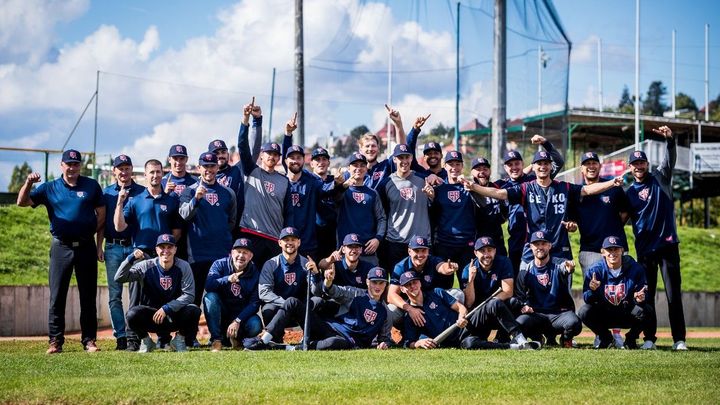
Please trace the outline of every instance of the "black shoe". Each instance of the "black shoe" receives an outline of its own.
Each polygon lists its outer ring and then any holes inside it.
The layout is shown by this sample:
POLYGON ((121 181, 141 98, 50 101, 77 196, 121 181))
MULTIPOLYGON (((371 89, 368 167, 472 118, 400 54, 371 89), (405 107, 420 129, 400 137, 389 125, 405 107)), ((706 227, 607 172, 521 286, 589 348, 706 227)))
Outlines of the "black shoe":
POLYGON ((127 338, 125 337, 121 337, 116 339, 116 346, 115 350, 126 350, 127 348, 127 338))
POLYGON ((262 341, 260 338, 255 337, 253 338, 249 338, 243 339, 243 345, 245 350, 249 350, 253 351, 260 350, 269 350, 270 346, 262 341))
POLYGON ((127 340, 126 345, 127 346, 125 350, 131 352, 136 352, 139 350, 140 346, 140 342, 135 340, 127 340))

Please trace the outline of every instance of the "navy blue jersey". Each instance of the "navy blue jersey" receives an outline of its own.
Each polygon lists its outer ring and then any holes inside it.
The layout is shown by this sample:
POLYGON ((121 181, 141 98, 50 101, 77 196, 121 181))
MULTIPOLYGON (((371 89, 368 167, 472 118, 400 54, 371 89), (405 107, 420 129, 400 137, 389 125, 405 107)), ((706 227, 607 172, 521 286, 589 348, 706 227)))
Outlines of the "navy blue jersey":
MULTIPOLYGON (((508 200, 511 204, 519 204, 523 207, 527 219, 528 235, 538 231, 543 231, 552 244, 551 255, 572 259, 572 254, 568 234, 562 223, 568 215, 568 204, 571 202, 576 203, 580 201, 582 186, 565 182, 552 181, 546 189, 542 187, 535 181, 523 183, 507 190, 508 200)), ((533 260, 528 243, 522 256, 525 261, 533 260)))
POLYGON ((218 183, 210 184, 201 181, 187 188, 181 193, 179 200, 180 204, 179 212, 181 217, 188 222, 188 255, 190 263, 212 261, 226 256, 232 247, 232 238, 231 231, 235 224, 236 207, 235 194, 231 189, 218 183), (203 199, 199 201, 194 197, 200 184, 206 189, 203 199))
POLYGON ((288 297, 294 297, 304 301, 307 296, 307 271, 305 267, 307 260, 306 258, 298 255, 293 263, 289 264, 283 255, 281 254, 268 260, 263 267, 261 272, 259 284, 260 297, 263 302, 274 302, 281 305, 288 297))
POLYGON ((568 288, 568 278, 565 272, 564 259, 556 258, 552 258, 545 266, 537 267, 533 261, 526 270, 521 270, 518 276, 515 294, 522 304, 532 307, 535 312, 546 313, 557 313, 568 310, 574 309, 574 304, 568 288))
MULTIPOLYGON (((116 182, 103 190, 103 196, 106 208, 105 227, 104 236, 106 240, 112 241, 112 239, 130 239, 133 237, 135 230, 135 224, 131 225, 121 232, 116 231, 113 220, 115 211, 117 207, 118 194, 121 188, 116 182)), ((123 205, 123 207, 135 197, 142 193, 145 189, 144 187, 132 181, 130 186, 126 187, 129 191, 128 196, 123 205)))
POLYGON ((159 196, 155 198, 146 190, 126 203, 123 212, 124 218, 128 226, 135 225, 135 232, 133 236, 133 243, 134 247, 142 249, 154 249, 157 238, 160 234, 172 234, 172 229, 181 229, 181 219, 178 212, 179 204, 179 200, 161 191, 159 196))
POLYGON ((496 256, 489 271, 485 271, 480 265, 476 257, 469 264, 465 266, 460 277, 460 288, 464 290, 468 285, 470 266, 472 263, 478 270, 473 283, 475 292, 475 304, 482 302, 490 296, 501 287, 502 280, 511 279, 512 281, 514 275, 511 262, 506 256, 496 256))
POLYGON ((369 270, 376 266, 363 260, 359 260, 355 269, 351 271, 347 266, 345 258, 341 260, 334 262, 335 276, 333 284, 340 286, 349 286, 363 289, 367 288, 366 280, 369 270))
POLYGON ((240 322, 245 322, 251 317, 257 313, 260 305, 258 292, 259 278, 260 273, 253 262, 249 263, 240 277, 237 283, 230 283, 227 278, 234 273, 234 269, 231 257, 225 257, 214 262, 211 267, 208 274, 205 286, 205 291, 218 293, 224 305, 233 317, 240 322))
MULTIPOLYGON (((603 240, 608 236, 617 236, 625 251, 627 251, 628 247, 623 225, 619 213, 628 211, 628 204, 626 195, 621 187, 614 187, 600 194, 589 196, 582 196, 579 202, 571 205, 578 207, 571 210, 573 219, 576 220, 580 234, 580 251, 600 252, 603 240)), ((611 180, 611 178, 602 178, 601 182, 611 180)))
POLYGON ((363 348, 369 348, 376 336, 380 333, 387 318, 387 310, 384 304, 380 301, 375 301, 367 294, 353 299, 347 312, 339 316, 329 323, 332 328, 342 335, 356 347, 363 348))
MULTIPOLYGON (((494 241, 496 245, 497 254, 507 256, 507 250, 505 246, 505 242, 502 225, 507 219, 509 215, 509 205, 507 201, 494 199, 495 198, 481 196, 475 193, 470 193, 471 196, 475 202, 475 228, 476 230, 475 239, 485 236, 491 237, 494 241)), ((494 187, 499 188, 493 183, 489 183, 488 187, 494 187)))
MULTIPOLYGON (((446 329, 457 322, 459 314, 451 308, 458 301, 442 289, 437 288, 423 292, 423 304, 421 309, 424 311, 425 323, 424 327, 417 327, 407 314, 405 314, 403 336, 405 345, 425 337, 435 338, 446 329)), ((455 333, 445 340, 445 346, 453 346, 453 343, 457 344, 457 341, 460 334, 459 328, 455 333)))
POLYGON ((334 197, 331 192, 335 187, 335 177, 332 175, 327 175, 324 180, 320 177, 313 173, 312 174, 313 176, 322 182, 322 188, 325 194, 325 196, 319 200, 317 210, 316 221, 316 225, 322 227, 335 227, 337 222, 337 211, 334 197))
POLYGON ((317 249, 317 233, 316 218, 321 197, 324 197, 323 184, 321 180, 316 176, 305 170, 303 170, 297 182, 290 181, 290 198, 292 214, 292 220, 288 222, 288 226, 292 226, 298 229, 302 243, 300 247, 301 251, 312 251, 317 249))
POLYGON ((435 236, 434 240, 436 244, 453 247, 472 246, 475 240, 476 231, 475 226, 475 202, 468 191, 460 184, 443 183, 435 188, 435 197, 431 204, 431 217, 434 221, 435 236))
POLYGON ((429 255, 425 264, 422 270, 417 269, 412 263, 410 257, 405 258, 395 265, 393 272, 390 277, 390 285, 399 285, 400 278, 403 273, 411 270, 416 271, 421 277, 422 290, 430 290, 436 288, 449 289, 453 287, 454 281, 453 275, 445 275, 438 273, 437 268, 444 261, 440 257, 429 255))
POLYGON ((223 169, 219 169, 216 175, 216 181, 220 184, 231 189, 235 193, 236 199, 236 224, 241 219, 245 204, 244 195, 244 183, 242 175, 242 171, 239 164, 228 165, 223 169))
POLYGON ((103 191, 94 179, 80 175, 77 180, 76 186, 71 186, 65 182, 63 177, 41 184, 30 192, 30 197, 33 203, 33 209, 39 205, 45 205, 50 223, 50 232, 54 237, 62 239, 77 239, 92 240, 98 225, 95 209, 104 205, 103 191))
POLYGON ((604 259, 599 261, 591 266, 585 274, 583 286, 583 299, 588 304, 597 304, 609 307, 627 307, 635 304, 634 294, 640 291, 647 286, 647 282, 644 268, 632 258, 628 256, 623 256, 622 265, 617 276, 613 275, 604 259), (602 284, 594 291, 589 288, 589 284, 594 275, 597 280, 602 284))
POLYGON ((170 172, 163 176, 161 183, 163 190, 164 190, 169 179, 173 181, 176 185, 173 191, 169 194, 174 197, 179 197, 186 188, 196 183, 197 183, 198 179, 188 173, 187 173, 182 177, 177 177, 170 172))
POLYGON ((191 268, 188 263, 181 259, 176 258, 171 268, 166 270, 161 266, 158 258, 136 261, 134 255, 130 254, 120 266, 115 276, 115 281, 120 282, 139 281, 140 287, 140 304, 149 306, 153 308, 162 308, 170 318, 183 307, 193 302, 195 286, 191 268))
POLYGON ((342 241, 345 236, 350 233, 356 233, 359 237, 360 242, 364 245, 369 239, 376 238, 380 241, 384 238, 386 232, 387 224, 386 215, 378 194, 375 190, 365 185, 361 186, 351 186, 340 195, 338 201, 337 240, 342 241))

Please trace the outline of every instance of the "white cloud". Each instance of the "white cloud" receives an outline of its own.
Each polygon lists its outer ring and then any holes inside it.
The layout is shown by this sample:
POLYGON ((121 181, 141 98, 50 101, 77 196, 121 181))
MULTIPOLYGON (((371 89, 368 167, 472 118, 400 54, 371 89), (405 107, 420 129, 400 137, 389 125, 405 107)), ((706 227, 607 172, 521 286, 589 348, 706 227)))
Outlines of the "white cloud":
POLYGON ((571 52, 571 63, 574 64, 593 63, 597 63, 597 43, 599 37, 595 35, 591 35, 591 36, 574 45, 571 52))

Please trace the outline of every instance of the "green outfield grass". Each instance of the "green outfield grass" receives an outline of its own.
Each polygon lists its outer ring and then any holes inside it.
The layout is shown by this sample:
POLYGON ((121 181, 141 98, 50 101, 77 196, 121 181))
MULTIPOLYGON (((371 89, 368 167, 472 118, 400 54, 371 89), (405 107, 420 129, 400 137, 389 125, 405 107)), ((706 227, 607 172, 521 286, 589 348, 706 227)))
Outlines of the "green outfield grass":
MULTIPOLYGON (((47 285, 47 270, 49 259, 50 236, 46 210, 41 206, 35 209, 23 208, 12 206, 0 206, 0 227, 3 231, 0 235, 0 285, 47 285)), ((717 264, 720 260, 720 229, 703 229, 682 227, 678 229, 680 240, 683 281, 683 290, 688 291, 701 291, 716 292, 720 291, 720 278, 717 272, 717 264)), ((575 257, 579 255, 579 233, 573 233, 570 238, 575 257)), ((100 262, 98 284, 106 285, 104 264, 100 262)), ((631 229, 628 225, 626 230, 631 248, 630 253, 635 257, 634 242, 631 229)), ((574 286, 581 289, 581 277, 574 277, 574 286)))
POLYGON ((100 341, 102 352, 93 354, 82 353, 78 341, 67 341, 64 354, 51 356, 43 354, 47 344, 42 341, 0 341, 0 378, 0 403, 290 403, 399 403, 442 403, 447 404, 496 403, 716 403, 719 397, 720 339, 691 339, 691 351, 682 353, 670 352, 670 339, 660 339, 661 349, 653 352, 588 349, 590 339, 584 338, 581 349, 553 349, 534 352, 499 351, 464 351, 448 349, 429 351, 392 350, 383 352, 374 350, 343 352, 234 352, 210 353, 207 349, 185 353, 158 352, 143 354, 111 351, 114 341, 100 341))

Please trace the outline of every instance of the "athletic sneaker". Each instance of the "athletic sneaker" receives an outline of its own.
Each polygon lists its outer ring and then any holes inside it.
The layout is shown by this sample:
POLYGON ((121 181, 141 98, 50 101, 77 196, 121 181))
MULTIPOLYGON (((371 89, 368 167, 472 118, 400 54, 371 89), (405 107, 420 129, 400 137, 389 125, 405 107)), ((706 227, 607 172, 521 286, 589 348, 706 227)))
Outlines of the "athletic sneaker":
POLYGON ((211 346, 211 352, 220 352, 222 349, 222 344, 221 340, 213 340, 211 346))
POLYGON ((89 353, 92 353, 100 351, 100 350, 97 346, 95 340, 90 340, 85 343, 84 346, 84 350, 89 353))
POLYGON ((62 353, 62 344, 58 342, 59 341, 52 339, 49 344, 49 348, 47 349, 46 354, 57 354, 62 353))
POLYGON ((540 342, 536 341, 527 341, 526 343, 522 344, 514 343, 510 343, 509 346, 511 350, 539 350, 542 346, 540 342))
POLYGON ((115 350, 126 350, 127 348, 127 338, 125 337, 118 337, 116 341, 116 346, 115 350))
POLYGON ((655 343, 647 339, 641 347, 641 350, 655 350, 656 348, 656 347, 655 343))
POLYGON ((177 332, 171 341, 170 341, 169 345, 171 349, 172 350, 176 352, 186 352, 188 351, 187 346, 185 339, 185 337, 178 333, 177 332))
POLYGON ((230 337, 229 340, 230 340, 230 344, 233 350, 237 350, 241 349, 243 345, 242 344, 236 337, 230 337))
POLYGON ((147 353, 151 352, 156 349, 156 345, 155 343, 149 335, 141 340, 140 346, 138 352, 139 353, 147 353))
POLYGON ((127 341, 127 346, 126 351, 132 352, 136 352, 139 350, 140 344, 141 343, 134 339, 127 341))
POLYGON ((688 349, 687 345, 686 345, 685 341, 678 341, 674 343, 672 347, 672 350, 677 351, 687 351, 688 349))
POLYGON ((623 349, 625 348, 623 338, 619 331, 615 332, 617 331, 614 329, 612 334, 615 347, 615 348, 619 349, 623 349))
POLYGON ((596 349, 600 348, 601 340, 599 336, 597 335, 596 334, 593 344, 593 348, 596 349))

